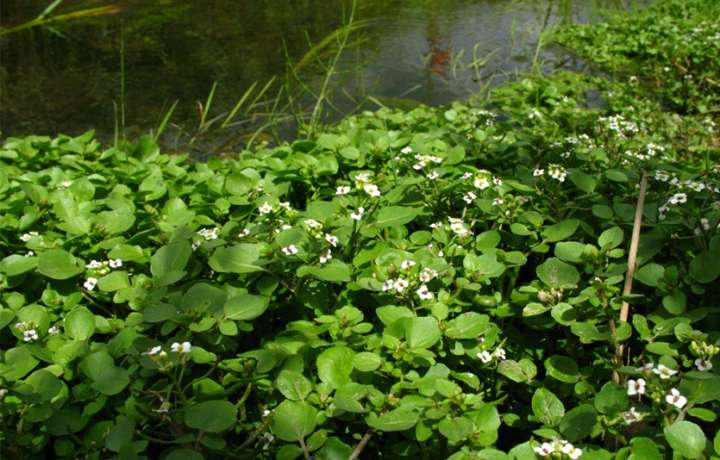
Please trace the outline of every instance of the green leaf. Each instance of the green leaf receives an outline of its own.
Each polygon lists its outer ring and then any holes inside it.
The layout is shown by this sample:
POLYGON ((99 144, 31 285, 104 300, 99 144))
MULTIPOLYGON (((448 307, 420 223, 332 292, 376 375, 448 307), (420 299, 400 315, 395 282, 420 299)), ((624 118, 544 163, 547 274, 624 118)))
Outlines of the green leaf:
POLYGON ((25 376, 37 366, 39 362, 30 352, 28 346, 25 345, 13 348, 6 351, 4 357, 4 363, 0 363, 0 376, 1 376, 8 381, 13 382, 18 380, 25 376))
POLYGON ((478 255, 472 253, 468 253, 463 260, 463 265, 465 269, 471 272, 473 276, 482 276, 490 278, 494 278, 498 277, 504 273, 506 266, 497 260, 497 254, 493 253, 478 255))
POLYGON ((568 172, 568 176, 571 182, 577 187, 581 190, 587 193, 592 193, 595 189, 597 185, 597 181, 594 177, 584 173, 578 169, 570 169, 568 172))
POLYGON ((602 251, 606 252, 618 246, 623 242, 624 236, 622 229, 616 226, 606 230, 602 232, 598 239, 598 244, 602 251))
POLYGON ((164 460, 204 460, 204 457, 199 453, 193 450, 186 448, 182 448, 178 449, 174 449, 164 460))
POLYGON ((707 440, 703 431, 697 424, 687 421, 678 421, 664 428, 665 437, 669 445, 673 448, 674 452, 681 455, 686 458, 694 459, 703 457, 707 440))
POLYGON ((625 388, 613 382, 607 382, 596 395, 594 401, 594 405, 599 413, 613 417, 620 413, 620 412, 628 409, 629 403, 629 399, 625 388))
POLYGON ((479 445, 484 447, 494 445, 498 438, 498 431, 501 425, 501 420, 496 406, 490 404, 486 404, 478 410, 470 412, 467 415, 473 420, 475 427, 475 440, 479 445))
POLYGON ((130 287, 130 284, 127 272, 125 271, 114 271, 100 278, 97 283, 98 287, 101 291, 108 292, 112 292, 129 287, 130 287))
POLYGON ((690 264, 690 275, 696 280, 701 283, 709 283, 720 277, 720 255, 707 251, 705 251, 694 257, 690 264))
POLYGON ((262 315, 268 307, 269 301, 268 297, 244 293, 228 299, 224 306, 225 319, 240 321, 247 321, 255 319, 262 315))
POLYGON ((234 426, 237 420, 237 410, 236 406, 226 400, 212 400, 198 403, 193 405, 186 409, 184 419, 185 423, 188 427, 212 433, 221 432, 234 426))
POLYGON ((111 396, 119 393, 130 383, 129 372, 114 365, 113 358, 105 351, 97 351, 85 357, 80 364, 80 368, 85 375, 92 380, 91 387, 105 395, 111 396))
POLYGON ((582 262, 586 245, 579 242, 570 241, 566 242, 560 242, 555 245, 554 254, 560 259, 564 261, 577 263, 582 262))
POLYGON ((350 382, 336 390, 333 400, 334 405, 339 409, 349 412, 356 413, 364 413, 365 409, 360 401, 361 399, 365 397, 368 391, 365 385, 357 384, 359 383, 350 382))
POLYGON ((316 358, 316 363, 320 380, 331 385, 333 387, 337 388, 350 382, 353 369, 353 360, 356 353, 351 349, 344 346, 335 346, 325 350, 316 358))
POLYGON ((260 251, 258 244, 248 244, 242 243, 231 246, 217 248, 208 261, 211 268, 215 271, 221 273, 250 273, 264 270, 259 263, 260 251))
POLYGON ((489 316, 479 314, 475 312, 466 312, 447 322, 445 330, 445 335, 450 338, 457 339, 473 339, 479 337, 489 329, 490 325, 489 316))
POLYGON ((565 436, 568 441, 575 442, 591 434, 594 430, 597 420, 597 414, 594 408, 588 404, 583 404, 568 411, 560 422, 559 429, 561 433, 565 436))
POLYGON ((91 311, 84 307, 77 307, 67 314, 64 320, 64 326, 65 330, 70 337, 76 340, 83 341, 88 339, 95 333, 95 318, 91 311))
POLYGON ((376 220, 374 224, 377 228, 382 228, 407 224, 413 220, 419 213, 419 208, 415 208, 398 206, 388 206, 380 209, 377 214, 376 220))
POLYGON ((361 372, 371 372, 377 369, 381 366, 382 362, 382 358, 375 353, 369 352, 360 352, 355 355, 353 359, 353 364, 354 368, 361 372))
POLYGON ((456 444, 469 436, 473 431, 473 424, 471 420, 465 417, 445 417, 438 425, 438 429, 441 434, 447 438, 450 444, 456 444))
POLYGON ((282 395, 291 400, 303 400, 312 391, 312 385, 310 381, 298 372, 287 370, 282 370, 275 381, 275 386, 282 395))
POLYGON ((576 231, 581 221, 574 219, 569 219, 545 228, 542 233, 545 242, 556 242, 564 240, 573 235, 576 231))
POLYGON ((557 425, 565 414, 565 409, 563 404, 555 394, 544 388, 540 388, 535 391, 532 400, 532 406, 533 412, 540 422, 548 426, 553 426, 557 425))
POLYGON ((419 415, 413 410, 409 408, 400 407, 391 411, 378 415, 374 413, 369 414, 365 419, 368 426, 384 432, 394 432, 407 430, 415 426, 419 420, 419 415))
POLYGON ((276 408, 272 416, 272 421, 271 428, 274 434, 282 440, 289 442, 294 442, 303 439, 314 431, 317 424, 317 410, 309 404, 303 401, 295 401, 285 400, 276 408))
POLYGON ((324 281, 339 283, 349 282, 351 279, 351 268, 343 262, 335 260, 332 261, 323 266, 302 266, 297 270, 297 274, 300 278, 309 275, 324 281))
POLYGON ((664 296, 662 302, 664 308, 670 313, 674 315, 680 315, 685 311, 687 303, 687 299, 685 294, 682 290, 678 289, 674 289, 672 292, 664 296))
POLYGON ((556 288, 571 288, 576 286, 580 279, 580 275, 575 267, 562 261, 552 256, 536 268, 537 276, 548 286, 556 288))
POLYGON ((579 378, 579 369, 577 363, 572 358, 559 355, 554 355, 545 360, 544 364, 546 369, 546 373, 557 380, 567 383, 576 383, 579 378))
POLYGON ((527 358, 523 358, 519 361, 517 361, 508 359, 500 362, 498 366, 497 371, 511 380, 517 383, 529 383, 537 374, 537 369, 533 362, 527 358))
POLYGON ((664 460, 658 447, 652 439, 645 437, 635 437, 630 440, 631 454, 628 458, 628 460, 664 460))
POLYGON ((16 276, 25 273, 34 269, 38 266, 38 257, 28 257, 16 254, 14 254, 4 258, 0 263, 0 272, 4 273, 8 276, 16 276))
POLYGON ((421 317, 419 318, 409 318, 405 320, 405 336, 410 348, 415 349, 429 348, 441 339, 441 332, 437 320, 432 317, 421 317))
POLYGON ((178 281, 184 277, 186 273, 185 268, 192 253, 191 245, 186 241, 182 241, 161 247, 151 258, 150 269, 157 286, 164 286, 172 284, 178 281))
POLYGON ((639 268, 635 275, 635 279, 648 286, 657 287, 659 281, 664 275, 665 270, 663 266, 655 263, 649 263, 639 268))
POLYGON ((37 269, 38 272, 52 279, 63 280, 76 276, 84 271, 84 266, 82 262, 67 251, 60 249, 51 249, 40 254, 37 269))

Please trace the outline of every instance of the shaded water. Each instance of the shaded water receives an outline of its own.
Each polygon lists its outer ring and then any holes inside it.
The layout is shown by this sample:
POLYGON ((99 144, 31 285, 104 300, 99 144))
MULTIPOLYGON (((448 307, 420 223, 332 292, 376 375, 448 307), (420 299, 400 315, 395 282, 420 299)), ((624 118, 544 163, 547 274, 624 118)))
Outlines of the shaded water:
MULTIPOLYGON (((312 46, 344 24, 351 5, 340 0, 126 0, 113 3, 121 6, 121 13, 23 31, 0 38, 0 137, 32 133, 78 133, 94 127, 107 140, 118 130, 130 136, 156 128, 174 101, 179 101, 168 131, 177 143, 192 136, 200 121, 198 103, 206 100, 214 81, 218 86, 209 117, 228 111, 254 81, 263 84, 275 75, 279 77, 267 96, 278 94, 277 89, 288 77, 288 63, 297 63, 312 46)), ((354 44, 342 54, 323 119, 334 119, 361 107, 377 108, 376 102, 403 106, 417 102, 440 104, 466 97, 529 68, 536 59, 546 68, 578 65, 559 50, 543 48, 536 56, 537 39, 542 30, 564 21, 592 21, 603 8, 629 8, 630 0, 358 0, 355 18, 368 24, 349 37, 354 44)), ((292 106, 297 115, 311 111, 323 73, 322 64, 331 61, 334 41, 329 44, 298 76, 290 75, 296 89, 308 84, 292 106)), ((4 28, 31 19, 46 7, 49 0, 1 0, 0 23, 4 28)), ((65 1, 58 13, 112 3, 98 1, 65 1)), ((238 135, 251 128, 242 124, 229 129, 238 135)), ((241 142, 241 135, 224 147, 241 142)), ((266 106, 256 108, 256 112, 271 110, 266 106)))

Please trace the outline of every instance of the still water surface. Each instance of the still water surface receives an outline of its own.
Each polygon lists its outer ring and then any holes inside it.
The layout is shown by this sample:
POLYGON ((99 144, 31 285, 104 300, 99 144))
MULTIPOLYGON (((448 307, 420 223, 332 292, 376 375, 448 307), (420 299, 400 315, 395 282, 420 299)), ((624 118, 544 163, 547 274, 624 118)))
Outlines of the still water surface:
MULTIPOLYGON (((179 101, 168 129, 176 143, 191 136, 200 121, 198 103, 206 100, 215 81, 217 89, 208 117, 228 112, 254 81, 257 89, 274 76, 278 77, 266 96, 275 96, 282 81, 294 82, 296 97, 292 109, 297 113, 310 111, 322 79, 322 65, 333 60, 334 40, 295 75, 287 72, 314 46, 346 22, 351 4, 338 0, 127 0, 118 2, 119 14, 59 24, 52 28, 36 28, 0 38, 0 137, 32 133, 78 133, 94 127, 102 138, 110 139, 119 130, 130 136, 156 128, 174 101, 179 101), (298 79, 308 86, 298 97, 298 79)), ((564 21, 585 22, 599 18, 606 8, 628 9, 630 1, 617 0, 358 0, 354 19, 364 25, 350 36, 351 45, 342 53, 323 118, 330 121, 361 107, 373 109, 378 105, 402 106, 416 103, 441 104, 466 97, 529 69, 535 60, 545 69, 579 66, 570 55, 549 46, 536 53, 539 33, 564 21)), ((1 0, 0 25, 7 27, 32 19, 49 4, 47 0, 1 0)), ((66 1, 55 13, 113 3, 97 1, 66 1)), ((241 134, 252 129, 242 123, 229 129, 241 134)), ((271 111, 269 106, 257 106, 256 112, 271 111)), ((228 144, 241 143, 242 135, 228 144)))

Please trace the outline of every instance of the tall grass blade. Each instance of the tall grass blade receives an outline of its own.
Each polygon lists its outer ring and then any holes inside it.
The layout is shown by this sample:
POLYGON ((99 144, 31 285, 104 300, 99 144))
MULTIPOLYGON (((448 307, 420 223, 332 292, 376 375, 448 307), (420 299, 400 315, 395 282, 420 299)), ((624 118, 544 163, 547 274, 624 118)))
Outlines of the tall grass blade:
POLYGON ((175 100, 175 101, 170 108, 166 113, 163 118, 154 135, 152 136, 156 143, 160 137, 165 130, 178 104, 179 100, 175 100))

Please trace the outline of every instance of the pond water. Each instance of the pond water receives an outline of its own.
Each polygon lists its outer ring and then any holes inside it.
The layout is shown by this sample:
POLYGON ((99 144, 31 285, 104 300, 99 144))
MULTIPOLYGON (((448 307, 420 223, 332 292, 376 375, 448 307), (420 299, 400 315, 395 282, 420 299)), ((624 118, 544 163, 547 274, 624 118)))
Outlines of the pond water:
MULTIPOLYGON (((94 127, 102 138, 111 139, 118 133, 133 136, 157 127, 174 102, 178 101, 164 136, 165 143, 181 147, 191 141, 196 148, 232 148, 241 145, 271 113, 281 112, 308 120, 321 91, 326 68, 335 58, 337 39, 331 35, 348 21, 352 3, 340 0, 127 0, 118 2, 65 1, 52 15, 110 4, 118 6, 117 13, 38 27, 0 37, 0 136, 28 134, 78 133, 94 127), (216 82, 216 90, 205 120, 205 135, 220 125, 219 121, 208 123, 214 116, 226 115, 254 82, 258 82, 236 117, 212 141, 198 137, 202 105, 216 82), (274 82, 250 110, 245 108, 272 77, 274 82), (261 103, 276 98, 275 105, 261 103)), ((442 104, 475 94, 539 63, 545 70, 580 65, 561 50, 545 47, 538 52, 537 41, 541 31, 565 21, 590 22, 607 9, 630 9, 636 2, 625 0, 358 0, 354 13, 355 27, 329 81, 320 116, 324 120, 333 120, 360 108, 376 109, 378 105, 409 106, 417 103, 442 104)), ((32 19, 47 6, 50 0, 1 0, 0 25, 7 28, 32 19)), ((280 135, 296 124, 288 120, 280 135)))

